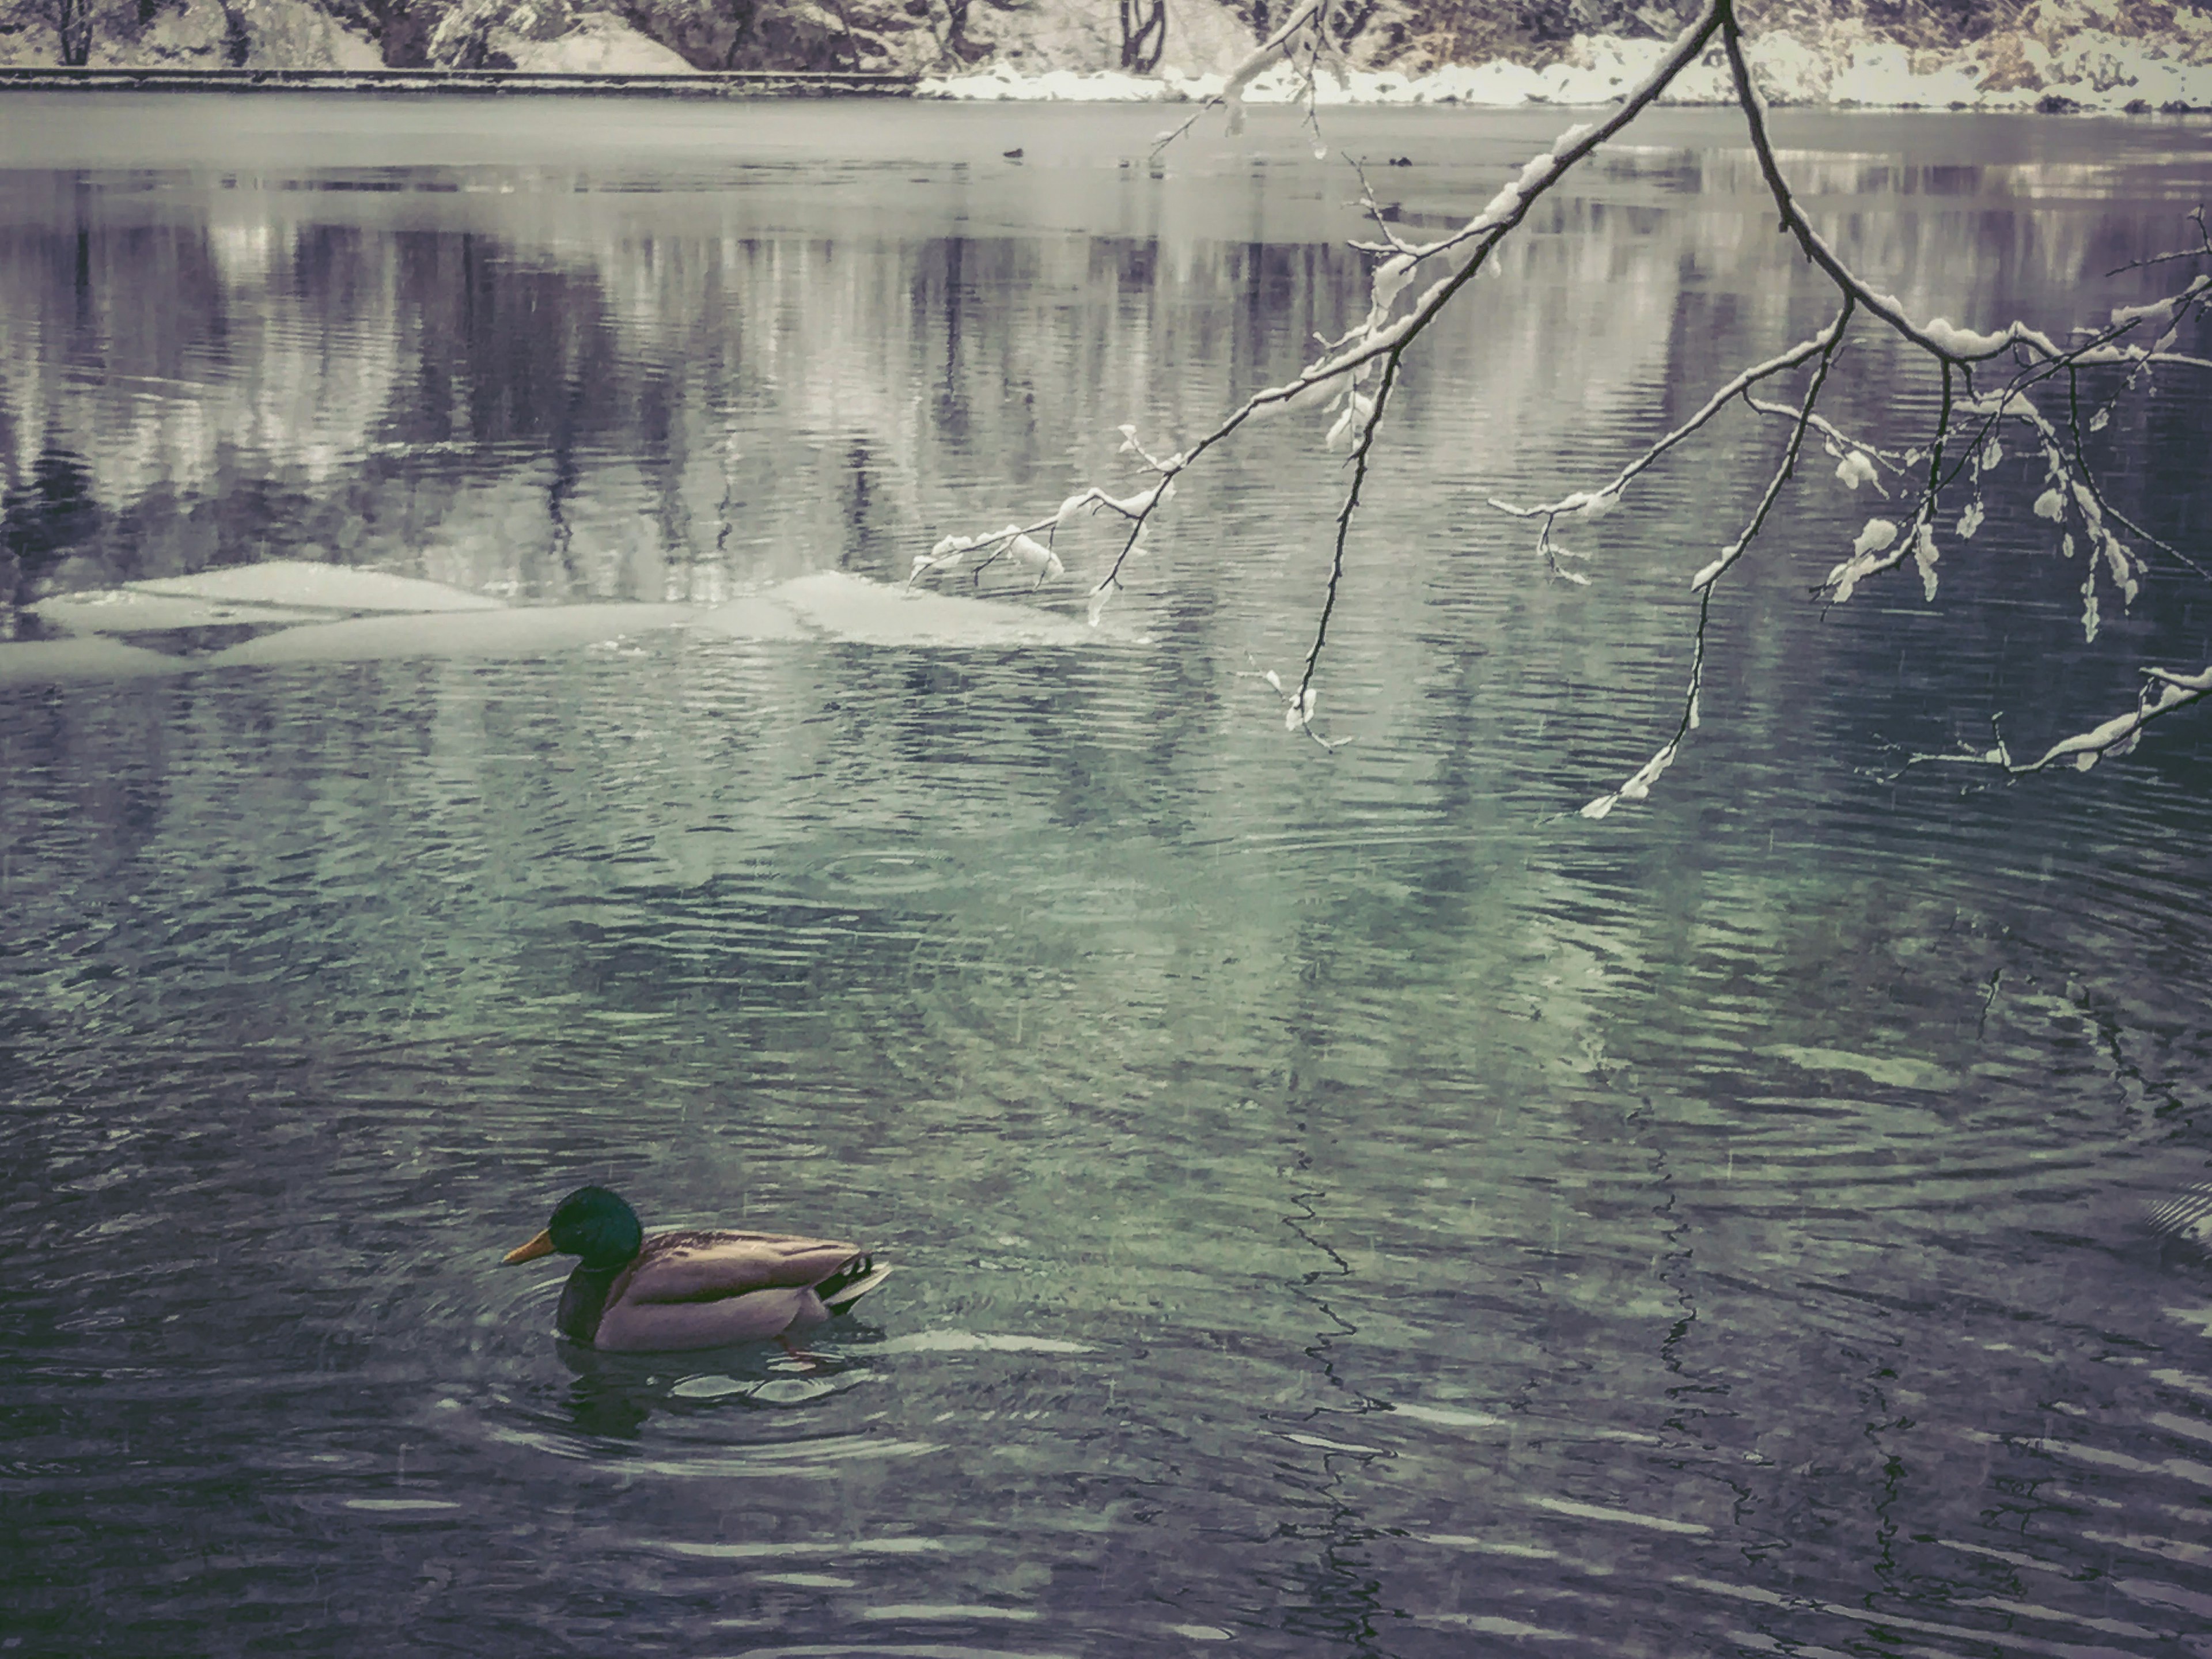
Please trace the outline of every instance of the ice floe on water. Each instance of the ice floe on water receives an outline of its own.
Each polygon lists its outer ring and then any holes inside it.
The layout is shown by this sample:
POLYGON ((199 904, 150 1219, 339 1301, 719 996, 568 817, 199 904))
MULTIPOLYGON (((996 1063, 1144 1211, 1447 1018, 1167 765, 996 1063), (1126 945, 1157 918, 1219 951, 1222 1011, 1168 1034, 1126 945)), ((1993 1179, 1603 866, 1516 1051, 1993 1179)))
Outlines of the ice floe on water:
POLYGON ((0 642, 0 686, 56 684, 73 681, 133 679, 177 673, 188 665, 175 656, 125 644, 108 637, 93 636, 0 642))
MULTIPOLYGON (((2188 61, 2212 55, 2212 40, 2133 39, 2091 27, 2046 32, 2005 31, 1948 50, 1914 52, 1894 42, 1839 33, 1813 42, 1777 29, 1748 40, 1748 54, 1765 95, 1774 103, 1882 108, 2119 111, 2212 109, 2212 63, 2188 61)), ((1662 40, 1579 36, 1563 60, 1537 69, 1502 60, 1475 65, 1447 65, 1422 75, 1323 67, 1315 81, 1318 105, 1596 106, 1615 100, 1649 74, 1668 46, 1662 40)), ((1153 76, 1059 70, 1026 76, 1001 63, 969 74, 924 80, 920 94, 946 99, 1078 102, 1201 100, 1220 94, 1225 77, 1165 70, 1153 76)), ((1666 101, 1694 106, 1733 101, 1727 67, 1717 50, 1677 80, 1666 101)), ((1306 95, 1303 82, 1289 66, 1279 64, 1256 77, 1243 96, 1253 104, 1297 102, 1306 95)))
POLYGON ((192 665, 211 669, 428 656, 458 658, 530 658, 674 627, 692 615, 688 605, 617 603, 366 617, 289 628, 267 633, 201 658, 192 665))
POLYGON ((213 602, 363 611, 411 612, 494 610, 502 608, 501 600, 441 584, 374 570, 300 561, 276 560, 130 584, 115 593, 131 599, 168 597, 213 602))
POLYGON ((182 592, 168 593, 151 586, 119 588, 63 596, 40 602, 35 611, 44 628, 73 635, 112 635, 254 625, 276 625, 327 619, 328 611, 266 604, 241 604, 182 592))
POLYGON ((347 568, 278 561, 44 599, 30 608, 39 636, 0 643, 0 685, 141 678, 211 670, 401 658, 532 658, 689 626, 708 635, 757 642, 819 641, 886 648, 979 649, 1090 645, 1116 638, 1072 618, 1020 604, 906 588, 838 572, 820 572, 759 590, 711 608, 680 604, 605 603, 525 607, 427 580, 347 568))

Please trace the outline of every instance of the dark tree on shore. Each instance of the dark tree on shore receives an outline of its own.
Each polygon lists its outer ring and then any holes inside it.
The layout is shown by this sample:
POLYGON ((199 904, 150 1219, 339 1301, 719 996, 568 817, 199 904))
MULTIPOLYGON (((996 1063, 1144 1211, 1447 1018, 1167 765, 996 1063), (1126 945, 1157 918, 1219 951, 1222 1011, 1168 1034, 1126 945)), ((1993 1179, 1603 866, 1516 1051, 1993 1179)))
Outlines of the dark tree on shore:
POLYGON ((94 32, 94 0, 50 0, 47 9, 57 32, 60 60, 66 66, 82 66, 88 64, 94 32))
POLYGON ((1166 0, 1119 0, 1121 67, 1137 73, 1149 73, 1157 67, 1165 47, 1166 0))

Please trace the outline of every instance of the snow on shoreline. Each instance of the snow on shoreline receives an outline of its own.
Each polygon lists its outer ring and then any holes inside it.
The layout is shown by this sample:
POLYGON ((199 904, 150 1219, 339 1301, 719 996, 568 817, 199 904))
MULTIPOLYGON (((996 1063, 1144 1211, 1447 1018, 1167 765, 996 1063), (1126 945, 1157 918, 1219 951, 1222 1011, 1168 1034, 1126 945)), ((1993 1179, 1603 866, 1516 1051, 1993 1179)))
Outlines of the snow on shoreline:
MULTIPOLYGON (((2083 29, 2053 47, 2027 34, 2003 35, 1944 53, 1915 52, 1893 42, 1868 39, 1837 42, 1825 51, 1779 30, 1747 42, 1755 72, 1771 103, 1881 109, 2042 110, 2098 113, 2212 112, 2212 64, 2190 63, 2158 43, 2083 29)), ((1613 102, 1650 70, 1668 43, 1601 35, 1578 37, 1566 59, 1538 70, 1500 60, 1477 66, 1448 65, 1423 76, 1322 67, 1316 87, 1321 105, 1589 106, 1613 102)), ((923 80, 916 95, 963 100, 1183 102, 1216 97, 1224 83, 1221 74, 1188 76, 1170 68, 1156 76, 1061 70, 1025 76, 1000 63, 974 74, 923 80)), ((1679 78, 1665 102, 1716 106, 1733 101, 1727 71, 1717 51, 1679 78)), ((1256 79, 1244 96, 1254 104, 1297 101, 1304 94, 1287 66, 1278 64, 1256 79)))

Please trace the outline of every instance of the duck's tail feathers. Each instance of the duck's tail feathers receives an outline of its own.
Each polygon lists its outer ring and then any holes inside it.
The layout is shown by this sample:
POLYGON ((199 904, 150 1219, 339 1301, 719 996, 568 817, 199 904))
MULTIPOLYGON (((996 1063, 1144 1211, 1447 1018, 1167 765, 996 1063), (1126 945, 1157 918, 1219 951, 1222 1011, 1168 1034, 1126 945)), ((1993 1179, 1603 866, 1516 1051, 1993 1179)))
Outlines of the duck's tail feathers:
POLYGON ((861 1297, 880 1285, 895 1270, 891 1264, 877 1264, 865 1255, 817 1288, 817 1293, 833 1313, 842 1313, 861 1297))
POLYGON ((2185 1242, 2200 1249, 2212 1249, 2212 1182, 2191 1186, 2155 1209, 2148 1218, 2151 1231, 2167 1238, 2185 1242))

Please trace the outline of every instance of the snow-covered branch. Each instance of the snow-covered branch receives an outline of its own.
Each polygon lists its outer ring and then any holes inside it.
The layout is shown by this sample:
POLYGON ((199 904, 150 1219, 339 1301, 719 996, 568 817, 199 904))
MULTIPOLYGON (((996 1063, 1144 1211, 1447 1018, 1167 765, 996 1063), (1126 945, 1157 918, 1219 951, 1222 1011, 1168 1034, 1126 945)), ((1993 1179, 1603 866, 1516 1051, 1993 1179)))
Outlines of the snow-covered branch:
POLYGON ((2144 729, 2157 719, 2212 697, 2212 665, 2193 674, 2153 667, 2144 669, 2145 681, 2134 709, 2054 743, 2039 757, 2027 763, 2015 760, 1999 732, 1988 750, 1965 748, 1952 753, 1911 755, 1905 763, 1909 766, 1942 763, 1995 767, 2014 777, 2033 774, 2067 761, 2078 770, 2087 771, 2104 757, 2126 755, 2134 750, 2144 729))
POLYGON ((1242 131, 1245 94, 1259 76, 1279 62, 1297 63, 1304 52, 1303 79, 1310 118, 1313 108, 1313 77, 1320 57, 1334 50, 1326 28, 1330 0, 1302 0, 1273 31, 1229 70, 1221 90, 1199 106, 1185 120, 1156 137, 1152 147, 1155 155, 1185 134, 1199 119, 1215 108, 1225 107, 1229 110, 1228 131, 1233 134, 1242 131))
MULTIPOLYGON (((1353 475, 1337 518, 1328 593, 1296 691, 1288 694, 1287 724, 1310 731, 1316 694, 1314 681, 1334 599, 1343 576, 1345 552, 1383 408, 1405 352, 1548 191, 1602 143, 1633 121, 1704 51, 1732 0, 1707 0, 1700 14, 1650 74, 1604 122, 1571 127, 1457 231, 1432 243, 1400 249, 1381 262, 1371 274, 1368 313, 1288 381, 1253 392, 1209 432, 1164 459, 1149 454, 1126 426, 1123 452, 1137 453, 1158 479, 1150 489, 1121 499, 1096 484, 1065 502, 1054 519, 981 538, 949 538, 915 563, 914 579, 951 568, 979 545, 994 551, 1016 537, 1043 533, 1086 507, 1110 507, 1129 522, 1120 550, 1090 592, 1089 614, 1095 624, 1138 550, 1154 511, 1172 495, 1176 478, 1246 425, 1304 408, 1334 412, 1326 447, 1349 454, 1353 475), (1413 287, 1425 264, 1438 273, 1424 287, 1413 287)), ((1293 12, 1230 79, 1236 90, 1291 47, 1301 28, 1320 28, 1327 0, 1310 0, 1293 12)))
POLYGON ((1743 532, 1693 578, 1692 585, 1700 596, 1689 678, 1682 713, 1674 733, 1644 766, 1615 790, 1591 800, 1580 810, 1583 817, 1595 819, 1607 816, 1620 801, 1645 799, 1652 784, 1677 756, 1682 740, 1701 723, 1701 697, 1712 597, 1717 580, 1741 558, 1763 527, 1784 488, 1792 476, 1808 431, 1811 429, 1814 408, 1850 323, 1855 303, 1849 295, 1831 326, 1816 337, 1820 352, 1784 455, 1743 532))
POLYGON ((1822 336, 1814 336, 1759 365, 1743 370, 1715 392, 1690 417, 1620 469, 1612 480, 1593 491, 1576 491, 1553 502, 1522 507, 1492 497, 1490 504, 1516 517, 1555 517, 1564 513, 1587 512, 1600 496, 1616 501, 1629 482, 1678 445, 1706 426, 1734 398, 1764 380, 1797 366, 1822 350, 1822 336))
MULTIPOLYGON (((1933 600, 1944 537, 1969 541, 1983 522, 1993 477, 2012 455, 2043 471, 2033 512, 2053 525, 2065 554, 2087 547, 2082 626, 2094 641, 2106 599, 2131 604, 2141 587, 2146 545, 2203 578, 2208 568, 2115 509, 2092 465, 2087 440, 2157 374, 2212 370, 2212 361, 2176 350, 2183 328, 2212 309, 2212 271, 2199 271, 2161 300, 2113 310, 2103 324, 2053 334, 2018 319, 1986 330, 1921 317, 1859 276, 1805 215, 1784 173, 1745 51, 1736 0, 1706 0, 1644 79, 1601 120, 1570 127, 1462 225, 1434 240, 1415 243, 1386 224, 1362 175, 1363 195, 1383 240, 1352 245, 1373 257, 1365 311, 1284 383, 1253 391, 1201 435, 1164 456, 1152 453, 1126 425, 1122 447, 1150 475, 1143 489, 1091 484, 1036 522, 980 535, 948 537, 915 560, 911 580, 1012 560, 1044 580, 1064 572, 1054 538, 1076 518, 1103 515, 1121 521, 1120 546, 1090 587, 1089 614, 1095 625, 1181 476, 1248 425, 1304 410, 1329 416, 1325 446, 1348 463, 1316 628, 1294 686, 1273 670, 1261 675, 1284 700, 1286 727, 1313 736, 1318 675, 1370 468, 1407 351, 1568 172, 1639 118, 1717 39, 1778 225, 1835 289, 1840 307, 1826 327, 1720 383, 1693 413, 1594 486, 1525 506, 1492 497, 1499 511, 1538 523, 1537 550, 1553 576, 1585 586, 1589 578, 1561 561, 1586 555, 1554 539, 1563 520, 1587 526, 1614 512, 1639 476, 1703 434, 1733 403, 1788 425, 1782 449, 1741 532, 1689 578, 1698 605, 1686 690, 1673 735, 1624 783, 1582 810, 1601 818, 1620 801, 1643 799, 1698 725, 1715 586, 1753 550, 1814 439, 1835 462, 1834 477, 1854 491, 1863 483, 1895 506, 1867 520, 1816 587, 1828 604, 1845 604, 1867 583, 1910 562, 1933 600), (1863 312, 1929 364, 1942 393, 1932 428, 1910 444, 1848 433, 1817 408, 1853 322, 1863 312), (1794 404, 1757 397, 1759 388, 1810 365, 1794 404), (2096 374, 2102 400, 2084 404, 2084 374, 2096 374)), ((2072 757, 2079 766, 2131 747, 2147 723, 2212 695, 2212 677, 2150 669, 2138 708, 2022 764, 1998 749, 1954 757, 2026 774, 2072 757)), ((1288 60, 1305 76, 1310 120, 1313 73, 1331 44, 1328 0, 1304 0, 1240 64, 1210 106, 1228 105, 1233 128, 1244 90, 1267 67, 1288 60)), ((2203 210, 2192 216, 2200 245, 2137 260, 2122 270, 2212 258, 2203 210)))

